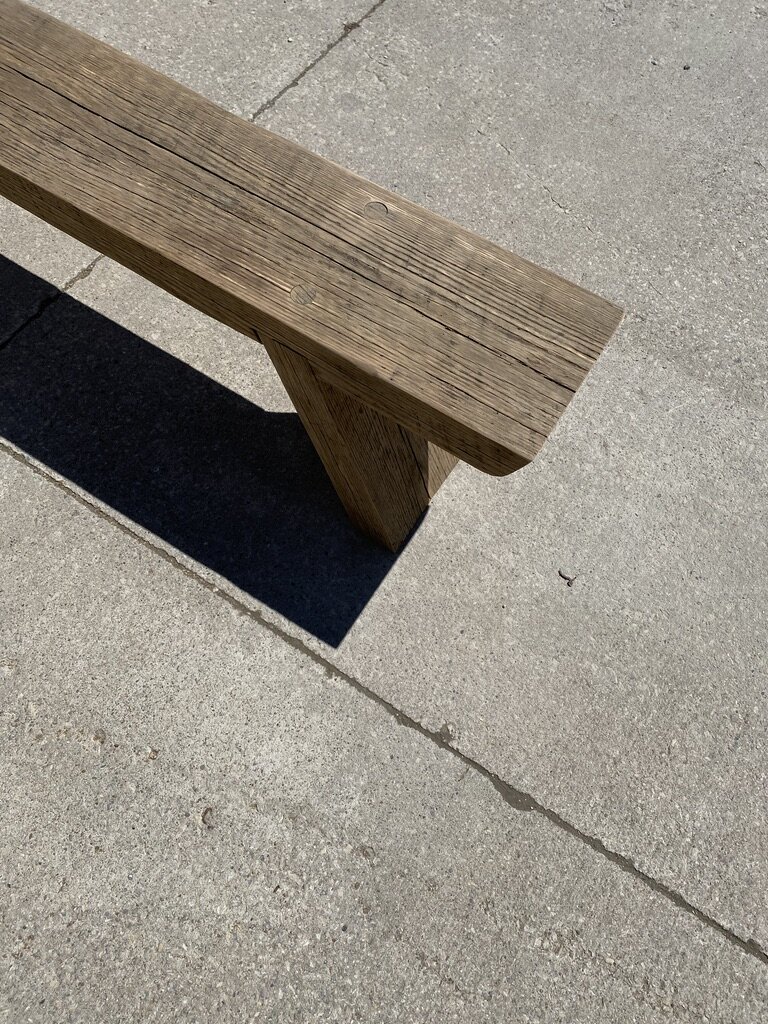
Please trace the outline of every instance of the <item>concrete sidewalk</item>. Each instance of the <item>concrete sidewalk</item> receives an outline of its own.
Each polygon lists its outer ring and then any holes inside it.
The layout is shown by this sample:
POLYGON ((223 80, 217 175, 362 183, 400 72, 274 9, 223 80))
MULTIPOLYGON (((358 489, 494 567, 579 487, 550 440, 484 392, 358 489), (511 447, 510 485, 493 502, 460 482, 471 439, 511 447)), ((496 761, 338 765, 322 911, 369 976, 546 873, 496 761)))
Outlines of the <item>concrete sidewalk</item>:
POLYGON ((198 2, 90 4, 60 0, 39 5, 156 66, 225 105, 607 296, 628 310, 627 319, 537 461, 502 481, 460 466, 399 559, 374 550, 349 527, 263 351, 9 205, 0 205, 0 522, 0 761, 5 782, 0 864, 0 1019, 16 1022, 239 1021, 763 1022, 768 1010, 767 604, 768 308, 768 10, 758 3, 586 2, 562 6, 493 0, 424 4, 408 0, 266 4, 198 2))

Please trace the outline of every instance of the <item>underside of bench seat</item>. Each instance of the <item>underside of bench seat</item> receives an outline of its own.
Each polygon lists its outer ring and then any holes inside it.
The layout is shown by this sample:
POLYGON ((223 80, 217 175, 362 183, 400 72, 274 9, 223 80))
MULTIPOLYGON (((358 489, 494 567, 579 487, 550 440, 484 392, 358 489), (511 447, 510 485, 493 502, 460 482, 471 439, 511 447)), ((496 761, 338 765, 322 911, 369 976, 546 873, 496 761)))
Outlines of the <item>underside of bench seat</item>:
MULTIPOLYGON (((616 306, 273 134, 236 117, 144 65, 16 0, 0 0, 0 193, 215 318, 265 344, 295 402, 296 366, 309 366, 312 380, 398 425, 412 451, 414 438, 434 448, 432 477, 438 484, 452 464, 444 451, 494 475, 513 471, 535 456, 622 317, 616 306)), ((370 457, 384 457, 378 440, 370 457)))

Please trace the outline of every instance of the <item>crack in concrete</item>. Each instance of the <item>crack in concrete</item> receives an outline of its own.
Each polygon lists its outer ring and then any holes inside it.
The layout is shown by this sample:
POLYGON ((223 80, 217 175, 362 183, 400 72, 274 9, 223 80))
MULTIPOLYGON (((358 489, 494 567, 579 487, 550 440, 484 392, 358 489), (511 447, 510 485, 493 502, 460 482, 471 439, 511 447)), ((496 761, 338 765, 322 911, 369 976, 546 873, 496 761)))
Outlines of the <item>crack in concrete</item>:
POLYGON ((273 108, 280 99, 288 92, 297 86, 302 80, 342 42, 382 7, 386 0, 377 0, 358 20, 346 22, 340 35, 333 40, 291 81, 285 86, 273 97, 262 104, 250 117, 250 121, 255 122, 266 111, 273 108))
POLYGON ((654 893, 697 920, 702 925, 716 932, 733 947, 768 966, 768 953, 756 940, 745 938, 690 902, 683 895, 641 869, 630 858, 607 847, 600 839, 585 832, 529 794, 515 787, 453 744, 452 734, 443 728, 438 731, 431 730, 322 655, 259 611, 202 576, 160 545, 153 542, 77 492, 65 481, 54 476, 10 444, 0 441, 0 450, 77 501, 96 515, 155 554, 212 594, 220 597, 236 611, 260 625, 321 668, 326 677, 342 682, 372 702, 403 727, 415 732, 461 762, 466 768, 463 779, 471 769, 488 781, 498 793, 505 804, 517 812, 535 813, 615 866, 654 893))
POLYGON ((546 183, 540 182, 541 186, 547 193, 552 203, 561 210, 566 213, 570 211, 556 199, 550 187, 546 183))
POLYGON ((77 283, 89 277, 97 265, 105 258, 104 254, 98 254, 93 260, 79 271, 62 286, 60 290, 61 293, 66 293, 77 283))
POLYGON ((31 315, 26 318, 9 336, 0 342, 0 350, 4 349, 30 325, 41 318, 49 308, 53 305, 78 282, 89 276, 104 256, 100 253, 97 257, 79 271, 59 288, 55 288, 50 294, 45 295, 31 315))
POLYGON ((0 352, 7 347, 31 324, 42 317, 49 307, 56 303, 60 297, 60 292, 57 290, 44 296, 30 316, 29 316, 3 340, 0 341, 0 352))

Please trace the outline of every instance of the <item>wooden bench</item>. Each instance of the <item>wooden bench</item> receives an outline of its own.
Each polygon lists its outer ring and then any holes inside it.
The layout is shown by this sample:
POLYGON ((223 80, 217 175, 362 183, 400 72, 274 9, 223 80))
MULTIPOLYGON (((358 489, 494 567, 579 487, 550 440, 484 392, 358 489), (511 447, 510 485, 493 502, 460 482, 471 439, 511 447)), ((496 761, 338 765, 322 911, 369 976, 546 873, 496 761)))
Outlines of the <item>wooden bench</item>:
POLYGON ((244 121, 125 55, 16 0, 0 0, 0 193, 202 311, 264 344, 353 522, 393 551, 404 541, 458 458, 490 474, 506 474, 533 459, 620 321, 616 306, 269 132, 244 121))

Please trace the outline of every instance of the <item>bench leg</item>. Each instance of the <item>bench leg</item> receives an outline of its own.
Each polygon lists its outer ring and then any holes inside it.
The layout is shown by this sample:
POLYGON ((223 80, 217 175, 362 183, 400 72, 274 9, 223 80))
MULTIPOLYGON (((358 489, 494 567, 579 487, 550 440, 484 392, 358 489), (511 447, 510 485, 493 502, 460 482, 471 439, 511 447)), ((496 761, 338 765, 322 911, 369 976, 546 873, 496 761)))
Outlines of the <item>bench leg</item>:
POLYGON ((319 377, 306 358, 276 342, 262 338, 268 353, 317 451, 352 522, 366 534, 392 551, 398 550, 428 506, 429 501, 456 464, 456 458, 371 409, 319 377))

